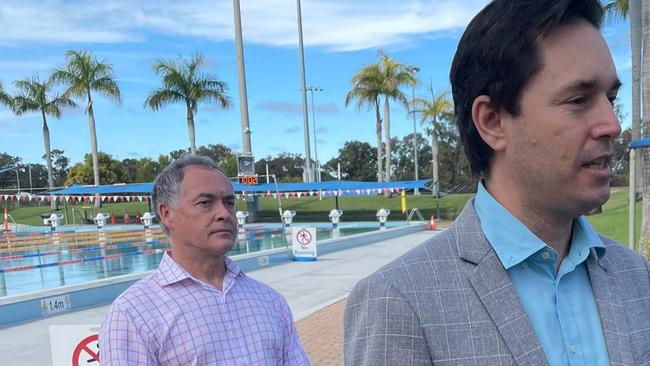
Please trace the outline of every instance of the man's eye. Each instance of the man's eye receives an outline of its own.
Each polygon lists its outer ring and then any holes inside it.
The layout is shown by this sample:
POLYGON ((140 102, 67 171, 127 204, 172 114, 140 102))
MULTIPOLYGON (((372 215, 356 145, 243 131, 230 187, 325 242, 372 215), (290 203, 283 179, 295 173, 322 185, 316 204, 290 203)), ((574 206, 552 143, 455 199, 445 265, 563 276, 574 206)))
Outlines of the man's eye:
POLYGON ((587 98, 585 97, 578 97, 568 100, 569 105, 570 104, 579 105, 585 104, 587 102, 587 98))
POLYGON ((613 95, 615 96, 608 96, 608 99, 612 105, 614 105, 617 98, 617 95, 613 95))
POLYGON ((204 206, 206 206, 210 204, 210 201, 206 200, 201 201, 197 202, 197 205, 204 206))

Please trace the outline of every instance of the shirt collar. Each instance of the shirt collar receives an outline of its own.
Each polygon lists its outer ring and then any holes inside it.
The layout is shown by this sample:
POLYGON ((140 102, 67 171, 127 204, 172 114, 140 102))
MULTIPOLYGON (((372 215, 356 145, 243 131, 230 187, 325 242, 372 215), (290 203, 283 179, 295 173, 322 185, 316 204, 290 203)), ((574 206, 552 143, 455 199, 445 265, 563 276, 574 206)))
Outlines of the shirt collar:
MULTIPOLYGON (((164 255, 158 268, 159 278, 160 278, 159 282, 162 287, 173 284, 189 278, 195 281, 204 283, 192 277, 189 273, 173 260, 169 251, 165 251, 164 255)), ((226 274, 224 280, 224 288, 226 288, 225 284, 228 283, 232 284, 234 280, 239 274, 243 274, 237 264, 229 258, 225 256, 226 274)))
MULTIPOLYGON (((474 203, 481 225, 481 229, 505 268, 508 269, 520 263, 541 250, 548 247, 545 243, 504 207, 486 190, 482 182, 480 181, 474 203)), ((591 248, 596 248, 595 252, 599 258, 604 255, 605 247, 600 238, 585 218, 581 216, 574 220, 572 232, 572 240, 570 254, 575 253, 589 253, 591 248)), ((581 262, 587 257, 581 255, 581 262)), ((574 260, 579 259, 572 256, 574 260)))

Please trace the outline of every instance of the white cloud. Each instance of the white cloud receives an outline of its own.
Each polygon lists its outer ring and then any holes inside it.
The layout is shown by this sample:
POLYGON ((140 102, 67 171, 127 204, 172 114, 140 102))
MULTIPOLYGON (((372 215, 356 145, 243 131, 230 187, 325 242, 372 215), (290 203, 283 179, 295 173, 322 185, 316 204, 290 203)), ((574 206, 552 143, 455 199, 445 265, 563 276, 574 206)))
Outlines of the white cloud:
MULTIPOLYGON (((234 28, 232 0, 205 0, 181 1, 163 0, 152 2, 121 0, 91 1, 37 0, 4 0, 0 6, 0 21, 4 25, 0 36, 0 46, 30 42, 105 43, 144 42, 150 33, 199 37, 217 41, 234 39, 234 28)), ((372 48, 393 44, 411 43, 414 36, 429 36, 433 33, 463 27, 488 0, 438 0, 434 1, 414 0, 397 3, 391 0, 314 0, 302 0, 302 9, 304 44, 308 46, 319 46, 330 50, 345 51, 372 48)), ((244 40, 249 43, 288 47, 297 45, 297 19, 295 1, 279 0, 251 0, 242 2, 241 8, 244 40)))

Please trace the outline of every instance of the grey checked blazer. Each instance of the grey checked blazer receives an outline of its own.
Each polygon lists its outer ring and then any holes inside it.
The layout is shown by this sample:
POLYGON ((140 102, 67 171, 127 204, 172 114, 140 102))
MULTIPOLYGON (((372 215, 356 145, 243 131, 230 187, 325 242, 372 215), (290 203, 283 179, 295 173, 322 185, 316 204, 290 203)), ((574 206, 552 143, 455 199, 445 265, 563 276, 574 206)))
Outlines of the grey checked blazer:
MULTIPOLYGON (((483 233, 471 199, 461 214, 450 228, 407 253, 357 284, 348 299, 344 317, 344 356, 346 365, 547 365, 547 360, 523 306, 510 279, 483 233)), ((587 259, 587 265, 605 336, 610 361, 612 365, 650 365, 650 274, 647 262, 638 254, 606 238, 602 238, 606 247, 606 253, 599 261, 593 251, 587 259)))

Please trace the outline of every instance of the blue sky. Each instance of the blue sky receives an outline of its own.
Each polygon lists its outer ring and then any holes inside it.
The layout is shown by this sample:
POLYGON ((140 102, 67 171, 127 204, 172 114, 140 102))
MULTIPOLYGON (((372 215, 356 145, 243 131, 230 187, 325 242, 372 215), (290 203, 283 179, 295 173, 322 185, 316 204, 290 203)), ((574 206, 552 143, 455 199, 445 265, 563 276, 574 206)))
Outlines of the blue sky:
MULTIPOLYGON (((197 146, 220 143, 241 152, 238 86, 234 34, 233 5, 231 0, 161 1, 98 0, 78 1, 48 0, 3 0, 0 4, 0 78, 6 91, 13 92, 12 81, 38 74, 43 78, 64 61, 64 52, 69 49, 87 50, 112 64, 123 96, 123 103, 117 106, 96 94, 94 104, 99 149, 118 159, 152 157, 189 146, 184 105, 171 105, 158 112, 145 111, 142 106, 147 94, 159 86, 159 80, 150 67, 154 61, 201 52, 206 60, 205 71, 214 73, 228 85, 233 107, 226 111, 202 104, 195 119, 197 146)), ((377 50, 381 48, 403 63, 418 65, 422 82, 415 94, 424 95, 430 79, 435 90, 449 90, 448 73, 457 43, 467 23, 488 2, 484 0, 403 0, 302 0, 303 28, 307 85, 325 89, 315 94, 318 159, 324 163, 335 155, 346 141, 356 139, 375 145, 374 112, 343 106, 352 77, 361 66, 376 61, 377 50)), ((294 0, 241 0, 241 6, 249 108, 253 153, 257 159, 283 152, 304 154, 302 109, 301 105, 296 4, 294 0)), ((43 147, 40 114, 17 117, 0 108, 0 151, 22 157, 24 162, 42 163, 43 147)), ((87 116, 79 109, 65 112, 60 120, 49 119, 52 148, 62 149, 74 164, 90 151, 87 116)), ((619 95, 627 115, 623 127, 630 125, 631 68, 629 44, 629 25, 622 21, 606 23, 603 31, 624 85, 619 95)), ((412 120, 403 108, 393 104, 391 115, 392 135, 402 137, 413 132, 412 120)))

